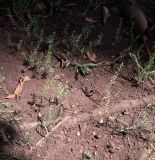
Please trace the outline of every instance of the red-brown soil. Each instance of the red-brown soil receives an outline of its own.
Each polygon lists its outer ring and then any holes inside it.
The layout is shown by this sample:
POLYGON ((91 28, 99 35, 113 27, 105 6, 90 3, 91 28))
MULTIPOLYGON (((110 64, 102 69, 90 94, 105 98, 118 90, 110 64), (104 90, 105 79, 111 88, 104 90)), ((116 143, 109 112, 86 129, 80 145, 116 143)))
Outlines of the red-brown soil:
MULTIPOLYGON (((142 83, 137 86, 133 84, 133 81, 129 81, 130 76, 134 75, 134 64, 128 60, 123 60, 124 65, 119 72, 114 68, 109 65, 116 53, 126 47, 126 43, 116 48, 112 46, 118 22, 118 17, 113 16, 102 30, 105 39, 103 45, 95 50, 98 62, 106 62, 92 69, 90 74, 86 76, 79 75, 77 81, 75 78, 75 67, 69 67, 62 70, 56 58, 53 58, 52 67, 54 68, 54 72, 48 75, 46 79, 42 79, 39 77, 33 78, 33 71, 30 71, 27 66, 23 66, 22 50, 14 53, 7 45, 7 43, 0 43, 0 74, 4 76, 5 80, 0 85, 0 102, 4 102, 9 103, 10 108, 5 108, 9 113, 18 114, 17 117, 18 126, 15 122, 13 125, 18 134, 9 142, 0 141, 0 152, 22 159, 30 160, 75 160, 79 159, 104 160, 144 160, 141 158, 153 160, 155 156, 155 129, 154 125, 155 119, 155 92, 154 87, 149 81, 148 84, 142 83), (21 76, 28 76, 32 79, 25 83, 21 95, 16 99, 4 99, 7 95, 12 93, 16 87, 21 76), (52 117, 48 132, 39 126, 40 121, 38 116, 41 114, 41 119, 46 119, 50 111, 51 108, 52 117), (43 87, 48 87, 48 93, 44 94, 43 87), (65 89, 64 96, 56 96, 62 93, 61 89, 65 89), (86 156, 88 151, 93 156, 84 158, 86 156), (109 37, 109 31, 111 34, 109 37), (135 128, 133 126, 137 124, 135 128)), ((72 56, 71 58, 81 63, 89 63, 89 61, 80 56, 72 56)), ((0 113, 4 111, 0 104, 0 113)), ((8 136, 13 136, 11 130, 8 136)))

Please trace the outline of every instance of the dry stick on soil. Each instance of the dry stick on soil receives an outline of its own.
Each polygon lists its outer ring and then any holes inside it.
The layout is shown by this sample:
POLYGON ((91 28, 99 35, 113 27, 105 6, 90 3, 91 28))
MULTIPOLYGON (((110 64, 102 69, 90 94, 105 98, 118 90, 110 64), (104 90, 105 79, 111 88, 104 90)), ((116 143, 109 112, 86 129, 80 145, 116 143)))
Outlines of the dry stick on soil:
MULTIPOLYGON (((71 116, 67 116, 65 117, 54 126, 54 127, 52 126, 48 129, 51 131, 44 137, 37 142, 36 145, 31 148, 31 151, 35 149, 39 146, 41 146, 52 133, 57 129, 62 126, 68 128, 74 126, 78 123, 80 123, 84 121, 87 121, 92 118, 97 118, 102 116, 102 118, 109 116, 109 114, 107 114, 106 109, 105 107, 105 111, 103 108, 99 108, 89 112, 90 113, 82 113, 77 115, 71 116)), ((140 99, 124 100, 123 100, 116 104, 112 106, 111 107, 111 111, 110 113, 112 114, 116 112, 119 112, 123 110, 126 110, 138 107, 143 106, 146 104, 154 103, 155 101, 155 96, 153 95, 145 97, 144 97, 140 99)))

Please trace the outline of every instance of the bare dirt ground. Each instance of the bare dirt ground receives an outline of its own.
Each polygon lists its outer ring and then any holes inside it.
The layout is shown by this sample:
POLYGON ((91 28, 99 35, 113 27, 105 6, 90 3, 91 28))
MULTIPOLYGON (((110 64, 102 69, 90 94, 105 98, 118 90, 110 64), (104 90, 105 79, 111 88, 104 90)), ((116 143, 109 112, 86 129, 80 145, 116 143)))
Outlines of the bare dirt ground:
MULTIPOLYGON (((134 70, 134 65, 130 59, 123 60, 123 65, 116 69, 109 65, 116 53, 126 48, 127 44, 123 44, 116 47, 112 46, 118 23, 118 16, 113 15, 108 22, 101 30, 104 36, 104 41, 101 47, 96 48, 95 52, 98 62, 105 62, 92 69, 90 74, 86 76, 79 75, 77 80, 75 76, 76 71, 75 67, 69 67, 61 70, 59 61, 54 57, 52 64, 54 71, 48 75, 46 79, 41 79, 39 76, 34 78, 34 72, 30 71, 28 67, 23 65, 22 49, 16 52, 11 48, 2 40, 0 44, 0 72, 5 78, 0 84, 0 114, 3 118, 0 117, 0 154, 6 156, 4 153, 21 159, 30 160, 76 160, 80 159, 83 160, 87 159, 96 160, 153 160, 155 157, 155 129, 154 125, 155 119, 155 96, 154 84, 148 83, 142 83, 138 86, 134 84, 133 80, 134 70), (5 99, 6 96, 14 92, 20 78, 28 75, 31 79, 25 83, 20 96, 15 99, 5 99)), ((69 57, 82 64, 90 61, 78 55, 69 57)), ((1 31, 5 31, 5 27, 1 26, 1 31)))

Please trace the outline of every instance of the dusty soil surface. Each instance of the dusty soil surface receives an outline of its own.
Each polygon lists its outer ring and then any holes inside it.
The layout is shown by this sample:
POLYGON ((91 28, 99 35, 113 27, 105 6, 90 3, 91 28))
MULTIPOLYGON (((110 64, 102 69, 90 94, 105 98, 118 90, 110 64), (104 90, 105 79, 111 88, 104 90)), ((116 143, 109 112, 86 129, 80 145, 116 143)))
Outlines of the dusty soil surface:
MULTIPOLYGON (((142 83, 137 86, 132 79, 135 75, 134 63, 129 59, 122 59, 123 65, 118 69, 114 68, 109 64, 117 54, 128 46, 126 42, 114 47, 113 44, 119 17, 113 15, 105 26, 100 28, 100 32, 104 34, 104 41, 102 46, 95 49, 95 53, 97 57, 97 62, 104 62, 92 69, 90 74, 86 76, 79 75, 75 79, 76 67, 69 67, 62 70, 58 61, 54 56, 52 64, 54 71, 48 75, 46 79, 42 79, 38 76, 34 77, 34 72, 30 71, 28 67, 23 65, 24 59, 22 55, 23 49, 16 52, 1 40, 0 47, 0 74, 5 77, 4 81, 0 83, 0 114, 3 118, 0 117, 0 152, 16 157, 20 159, 30 160, 75 160, 79 159, 83 160, 87 159, 96 160, 144 160, 148 159, 153 160, 155 157, 155 129, 154 125, 155 119, 155 88, 152 83, 142 83), (25 83, 21 94, 14 99, 5 99, 6 96, 13 93, 19 82, 20 78, 28 75, 31 79, 25 83), (45 127, 44 123, 48 124, 48 127, 45 127)), ((79 56, 72 56, 69 58, 77 61, 82 64, 89 63, 89 60, 79 56)), ((7 27, 2 25, 0 30, 4 31, 7 27)), ((74 16, 73 20, 77 21, 74 16)), ((75 8, 80 12, 80 9, 75 8)))

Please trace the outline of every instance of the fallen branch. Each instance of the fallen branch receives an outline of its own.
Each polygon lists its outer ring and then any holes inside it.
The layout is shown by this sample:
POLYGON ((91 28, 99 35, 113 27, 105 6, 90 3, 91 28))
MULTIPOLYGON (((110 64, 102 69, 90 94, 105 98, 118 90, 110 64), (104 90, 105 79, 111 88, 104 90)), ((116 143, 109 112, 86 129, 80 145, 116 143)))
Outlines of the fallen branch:
POLYGON ((113 113, 122 111, 123 110, 128 110, 133 108, 145 106, 143 105, 153 103, 155 102, 155 96, 153 95, 145 97, 144 97, 141 99, 126 100, 122 100, 122 101, 112 106, 111 105, 110 112, 106 112, 109 111, 109 108, 104 108, 104 107, 96 109, 93 110, 88 113, 82 113, 77 115, 71 116, 67 116, 60 120, 59 121, 54 127, 52 126, 49 128, 50 132, 44 137, 39 140, 36 144, 36 145, 32 147, 30 151, 34 150, 35 149, 39 146, 41 146, 52 133, 57 129, 62 126, 67 128, 72 127, 77 124, 81 122, 86 121, 92 118, 98 118, 102 116, 102 118, 108 117, 110 115, 108 114, 113 114, 113 113))

